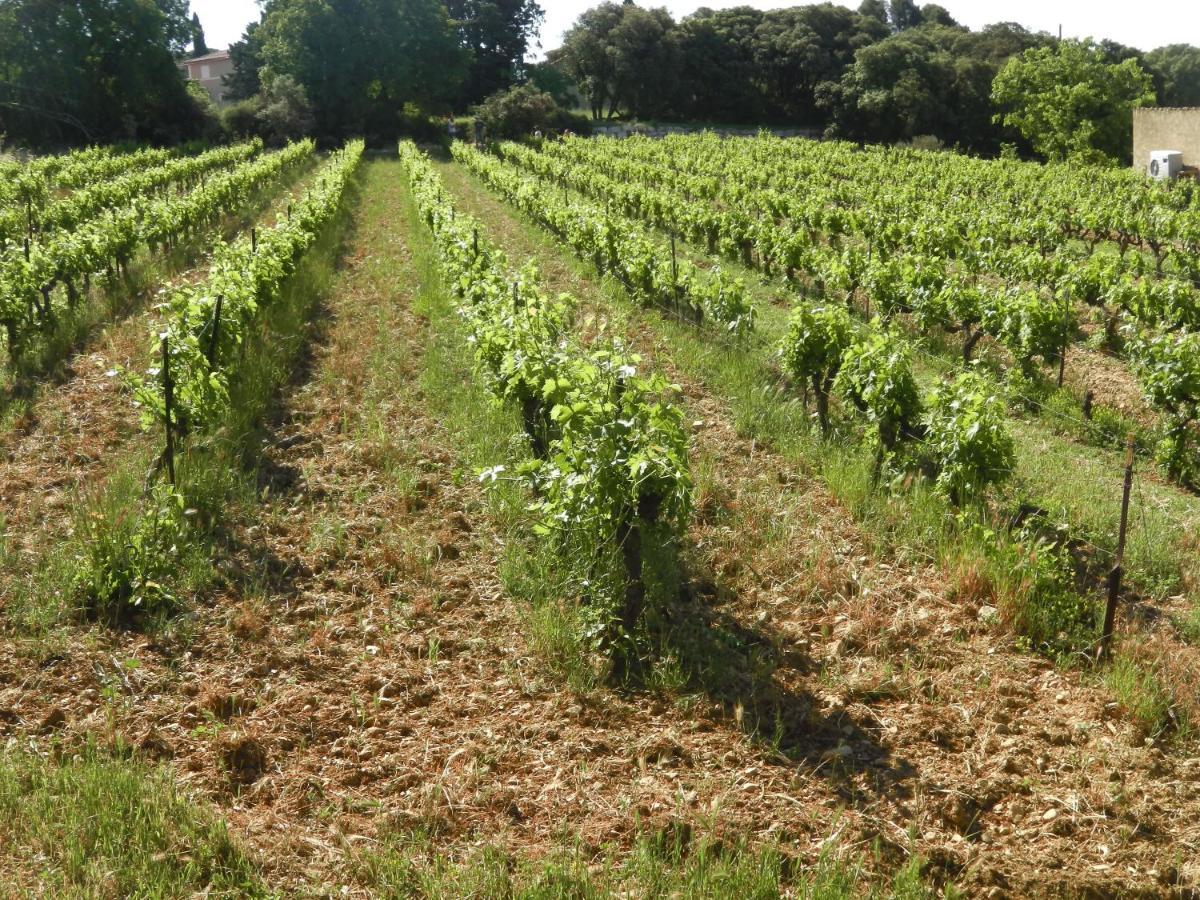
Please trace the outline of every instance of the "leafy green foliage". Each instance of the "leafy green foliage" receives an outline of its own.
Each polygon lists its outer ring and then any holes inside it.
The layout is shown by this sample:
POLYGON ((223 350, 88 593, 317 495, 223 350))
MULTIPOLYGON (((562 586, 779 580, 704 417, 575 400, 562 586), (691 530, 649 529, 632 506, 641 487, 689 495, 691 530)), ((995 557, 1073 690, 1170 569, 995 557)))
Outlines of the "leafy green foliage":
POLYGON ((10 360, 18 360, 25 342, 39 330, 54 323, 57 301, 52 294, 59 285, 65 288, 68 306, 74 303, 82 286, 99 271, 119 271, 139 246, 166 249, 172 241, 208 225, 247 198, 250 193, 312 153, 313 145, 307 141, 281 153, 250 162, 262 148, 260 142, 251 143, 212 151, 199 157, 174 160, 144 173, 134 173, 77 192, 61 203, 48 207, 39 240, 31 244, 28 258, 22 249, 14 246, 0 254, 0 322, 6 329, 10 360), (176 194, 171 187, 191 187, 187 194, 176 194))
POLYGON ((1052 160, 1127 161, 1130 155, 1132 108, 1155 102, 1151 79, 1134 58, 1118 63, 1110 62, 1102 48, 1089 41, 1064 40, 1054 46, 1031 49, 1013 59, 996 75, 991 98, 1004 110, 1001 121, 1019 131, 1039 153, 1052 160))
POLYGON ((101 3, 62 3, 43 0, 8 0, 0 6, 0 58, 6 62, 0 93, 4 108, 4 129, 9 139, 36 146, 116 142, 123 140, 172 145, 199 136, 202 123, 200 112, 190 97, 176 67, 175 56, 192 37, 186 0, 107 0, 101 3))
MULTIPOLYGON (((580 257, 591 260, 599 272, 613 274, 638 301, 691 313, 699 319, 710 318, 734 338, 744 338, 752 332, 757 315, 744 284, 718 268, 706 273, 687 263, 673 260, 669 250, 654 242, 643 229, 611 210, 602 210, 583 200, 567 199, 548 184, 466 144, 457 142, 451 150, 457 160, 550 230, 565 240, 580 257)), ((506 156, 530 159, 537 155, 515 144, 504 144, 502 150, 506 156)))
POLYGON ((885 330, 875 330, 849 347, 845 352, 834 386, 867 421, 869 439, 881 454, 895 454, 904 439, 914 436, 915 428, 921 417, 921 405, 918 388, 912 372, 909 348, 900 338, 885 330))
POLYGON ((811 306, 802 302, 794 308, 789 321, 788 332, 780 348, 784 367, 793 378, 812 387, 816 399, 818 419, 824 432, 829 430, 828 397, 842 362, 843 355, 850 346, 854 337, 854 325, 848 312, 841 306, 811 306))
POLYGON ((1200 416, 1200 332, 1183 331, 1178 333, 1144 333, 1136 338, 1133 350, 1143 387, 1149 400, 1166 414, 1162 437, 1156 449, 1157 458, 1173 477, 1194 482, 1200 475, 1200 463, 1192 448, 1196 438, 1195 425, 1200 416))
MULTIPOLYGON (((487 240, 476 221, 455 211, 428 160, 408 141, 399 148, 422 217, 433 233, 445 280, 463 300, 461 308, 481 376, 498 402, 511 401, 521 412, 534 457, 520 472, 535 489, 536 530, 558 547, 574 587, 587 598, 588 642, 625 660, 634 651, 644 600, 643 555, 681 532, 690 508, 691 486, 687 456, 687 437, 679 410, 667 399, 674 389, 660 379, 639 376, 637 358, 610 344, 581 348, 570 327, 574 302, 569 296, 549 297, 539 288, 534 267, 512 272, 504 254, 487 240)), ((505 469, 501 465, 483 474, 494 481, 505 469)), ((615 232, 604 231, 602 241, 615 237, 615 232)))
POLYGON ((966 371, 938 387, 930 400, 926 420, 926 447, 937 463, 938 471, 936 485, 954 504, 961 505, 993 484, 1001 483, 1009 478, 1015 465, 1014 443, 1007 429, 1007 411, 1003 401, 995 392, 995 386, 975 372, 966 371))
POLYGON ((75 590, 90 614, 107 621, 126 622, 140 616, 157 616, 170 613, 179 601, 174 587, 178 563, 188 540, 185 501, 181 494, 164 482, 154 486, 141 509, 131 515, 125 508, 99 508, 86 510, 81 522, 81 538, 84 554, 75 578, 75 590))
POLYGON ((526 83, 489 96, 475 108, 474 114, 484 125, 489 138, 520 138, 532 136, 535 131, 554 133, 566 127, 574 127, 573 117, 568 110, 560 108, 552 96, 526 83))
MULTIPOLYGON (((166 321, 155 333, 153 351, 166 339, 175 400, 173 423, 185 431, 209 425, 223 415, 229 403, 229 383, 238 371, 239 352, 261 309, 277 297, 281 286, 339 208, 345 189, 361 158, 363 145, 360 140, 333 154, 304 198, 293 204, 291 214, 271 228, 258 233, 256 242, 249 234, 215 247, 207 279, 200 283, 184 285, 173 292, 166 304, 166 321)), ((165 395, 161 369, 156 361, 143 378, 131 377, 145 426, 165 421, 165 395)), ((255 173, 260 180, 312 152, 311 142, 305 141, 264 160, 263 170, 255 173)))
POLYGON ((431 111, 448 108, 457 97, 471 58, 468 50, 462 46, 444 3, 434 0, 359 0, 352 4, 338 5, 300 0, 273 0, 266 8, 253 36, 263 73, 289 77, 302 88, 311 104, 317 132, 342 138, 365 133, 396 134, 396 112, 410 102, 431 111))

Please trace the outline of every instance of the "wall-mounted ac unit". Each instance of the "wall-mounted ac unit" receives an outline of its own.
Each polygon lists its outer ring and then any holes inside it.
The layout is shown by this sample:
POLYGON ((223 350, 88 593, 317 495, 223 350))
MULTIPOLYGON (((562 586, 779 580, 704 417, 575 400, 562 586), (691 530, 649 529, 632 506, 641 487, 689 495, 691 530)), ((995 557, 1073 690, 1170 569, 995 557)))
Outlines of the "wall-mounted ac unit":
POLYGON ((1176 178, 1182 169, 1182 152, 1170 150, 1155 150, 1150 152, 1150 158, 1148 166, 1148 173, 1152 178, 1165 180, 1176 178))

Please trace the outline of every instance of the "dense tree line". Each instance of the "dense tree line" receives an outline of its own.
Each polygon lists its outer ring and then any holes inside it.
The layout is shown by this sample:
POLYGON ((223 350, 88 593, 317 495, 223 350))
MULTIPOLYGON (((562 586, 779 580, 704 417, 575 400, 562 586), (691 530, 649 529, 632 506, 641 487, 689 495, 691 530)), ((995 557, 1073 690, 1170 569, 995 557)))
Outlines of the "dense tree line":
POLYGON ((184 0, 0 0, 0 131, 8 140, 38 146, 131 140, 165 143, 224 132, 281 139, 311 132, 333 140, 356 134, 387 138, 439 116, 479 108, 500 119, 554 121, 562 107, 582 101, 596 119, 620 116, 732 124, 800 126, 860 141, 897 141, 927 135, 967 150, 994 154, 1009 140, 1054 156, 1095 150, 1114 157, 1126 152, 1127 106, 1153 98, 1165 105, 1200 105, 1200 49, 1179 43, 1145 53, 1107 40, 1076 52, 1051 36, 1002 22, 974 32, 957 24, 944 7, 907 0, 865 0, 855 9, 828 2, 771 10, 701 8, 677 22, 665 9, 604 1, 583 14, 543 65, 528 63, 544 14, 537 0, 261 0, 261 16, 230 49, 236 71, 227 80, 227 96, 242 101, 219 120, 203 93, 187 89, 175 70, 180 60, 208 49, 202 25, 184 0), (1065 128, 1055 135, 1033 134, 1065 100, 1055 90, 1062 76, 1100 79, 1070 97, 1068 106, 1095 126, 1065 128), (1015 74, 997 79, 1015 59, 1029 62, 1015 74), (1017 102, 1028 93, 1044 107, 1039 111, 1017 102), (1122 106, 1115 116, 1102 114, 1110 101, 1122 106))
MULTIPOLYGON (((702 8, 676 23, 665 9, 646 9, 630 3, 604 2, 582 14, 549 59, 575 80, 594 117, 631 116, 749 125, 768 124, 810 127, 836 136, 867 141, 897 141, 928 135, 972 151, 994 153, 1019 134, 1006 128, 1002 108, 992 99, 993 82, 1009 60, 1031 50, 1055 47, 1058 43, 1049 33, 1031 33, 1016 23, 998 23, 974 32, 958 24, 942 6, 903 0, 865 0, 855 10, 828 2, 767 11, 745 7, 717 10, 702 8)), ((1152 77, 1159 101, 1166 105, 1200 105, 1200 48, 1177 44, 1145 54, 1108 40, 1092 47, 1105 62, 1116 64, 1131 58, 1152 77)))
MULTIPOLYGON (((225 124, 236 133, 253 131, 279 139, 310 130, 332 139, 355 134, 394 136, 408 122, 468 107, 529 77, 524 62, 544 16, 536 0, 263 0, 261 17, 230 50, 236 68, 227 85, 229 97, 247 102, 225 115, 225 124)), ((202 93, 188 89, 177 69, 182 59, 208 51, 202 25, 185 0, 0 0, 0 134, 8 141, 37 147, 123 141, 173 143, 196 137, 219 137, 217 112, 202 93)))
POLYGON ((178 74, 175 59, 194 37, 187 0, 3 0, 0 4, 0 133, 9 139, 36 146, 135 141, 171 143, 198 136, 202 128, 201 111, 178 74))

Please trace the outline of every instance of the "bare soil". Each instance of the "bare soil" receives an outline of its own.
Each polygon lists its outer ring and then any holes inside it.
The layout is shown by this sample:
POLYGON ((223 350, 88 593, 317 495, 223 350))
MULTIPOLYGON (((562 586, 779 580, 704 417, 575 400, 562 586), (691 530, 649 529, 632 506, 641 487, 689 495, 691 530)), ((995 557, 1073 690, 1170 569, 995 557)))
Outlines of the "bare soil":
MULTIPOLYGON (((774 841, 808 862, 824 851, 863 855, 883 871, 920 852, 931 875, 953 881, 973 896, 1165 896, 1200 891, 1200 759, 1193 748, 1149 743, 1090 676, 1020 653, 1000 630, 982 621, 990 588, 979 576, 874 555, 850 514, 788 460, 740 435, 724 402, 672 367, 671 353, 639 318, 614 317, 596 285, 461 172, 443 170, 451 191, 517 259, 536 258, 550 287, 572 291, 632 338, 649 362, 682 384, 699 478, 698 514, 686 540, 692 580, 673 611, 674 641, 688 683, 677 691, 571 693, 551 676, 527 642, 528 612, 502 591, 498 573, 501 534, 449 428, 431 409, 419 380, 432 329, 412 307, 419 287, 402 178, 398 166, 374 162, 306 379, 288 395, 266 457, 262 515, 237 527, 227 586, 200 601, 185 633, 168 639, 80 626, 40 659, 19 633, 0 629, 0 739, 34 743, 124 740, 162 762, 196 795, 211 800, 261 860, 268 882, 283 894, 322 893, 339 884, 362 896, 353 858, 390 830, 424 829, 452 857, 485 843, 537 857, 575 836, 588 848, 631 842, 638 827, 687 825, 774 841)), ((107 399, 108 383, 83 366, 76 404, 59 405, 61 449, 26 447, 41 459, 35 475, 4 469, 1 493, 27 538, 48 513, 22 510, 19 498, 60 492, 131 426, 107 399)))

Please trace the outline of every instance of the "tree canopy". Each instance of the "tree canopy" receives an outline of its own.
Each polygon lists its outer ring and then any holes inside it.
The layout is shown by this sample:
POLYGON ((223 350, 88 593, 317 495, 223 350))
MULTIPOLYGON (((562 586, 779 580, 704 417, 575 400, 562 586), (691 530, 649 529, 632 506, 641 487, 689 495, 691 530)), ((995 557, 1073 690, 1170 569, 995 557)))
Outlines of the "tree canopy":
POLYGON ((458 29, 461 43, 471 52, 471 60, 459 103, 473 103, 515 84, 524 74, 524 60, 531 45, 536 41, 539 28, 544 20, 544 12, 536 0, 447 0, 446 5, 450 16, 458 29))
POLYGON ((129 140, 167 143, 190 138, 199 132, 203 115, 178 72, 172 51, 180 52, 193 39, 187 0, 78 0, 69 4, 56 0, 8 0, 0 5, 0 129, 11 138, 37 146, 71 143, 99 143, 129 140))
POLYGON ((444 5, 436 0, 268 0, 254 38, 261 43, 262 82, 269 84, 272 76, 287 75, 303 88, 311 104, 318 133, 338 137, 354 134, 394 134, 398 126, 400 111, 409 103, 431 110, 448 109, 457 96, 468 69, 469 53, 461 44, 444 5))
POLYGON ((1160 105, 1176 107, 1200 106, 1200 48, 1186 44, 1172 44, 1150 51, 1144 58, 1145 66, 1155 78, 1158 88, 1160 105))
POLYGON ((1093 42, 1068 40, 1046 47, 1033 48, 1010 60, 995 79, 991 96, 1002 112, 997 117, 1005 124, 1018 130, 1040 154, 1057 161, 1069 158, 1097 161, 1128 161, 1131 152, 1132 108, 1156 101, 1150 76, 1133 57, 1114 63, 1106 49, 1093 42))

